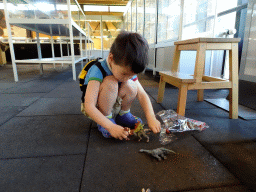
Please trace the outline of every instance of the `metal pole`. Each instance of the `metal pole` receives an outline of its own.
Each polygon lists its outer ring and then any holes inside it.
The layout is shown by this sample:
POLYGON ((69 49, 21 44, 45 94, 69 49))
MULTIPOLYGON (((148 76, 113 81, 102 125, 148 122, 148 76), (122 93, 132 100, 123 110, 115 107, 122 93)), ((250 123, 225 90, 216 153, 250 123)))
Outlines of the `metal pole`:
POLYGON ((102 21, 103 23, 102 19, 102 15, 101 14, 100 23, 100 27, 101 41, 101 56, 103 59, 103 25, 102 21))
MULTIPOLYGON (((59 35, 60 44, 60 50, 61 58, 63 58, 63 53, 62 44, 62 40, 61 36, 60 37, 59 35)), ((58 24, 59 34, 60 35, 61 35, 60 24, 59 26, 58 24)), ((62 62, 62 66, 63 68, 63 64, 62 62)))
MULTIPOLYGON (((217 12, 217 0, 215 0, 215 12, 214 21, 213 32, 212 37, 215 37, 216 33, 216 30, 215 30, 217 22, 218 13, 217 12)), ((211 51, 211 57, 209 71, 210 69, 209 73, 210 77, 212 74, 213 68, 212 70, 213 66, 213 61, 214 55, 214 51, 211 51)), ((224 51, 224 57, 226 54, 225 49, 224 51)))
MULTIPOLYGON (((83 57, 82 43, 82 35, 80 32, 80 47, 79 45, 80 49, 80 57, 84 58, 83 57)), ((83 67, 83 58, 81 61, 81 71, 83 67)))
POLYGON ((179 27, 178 40, 182 40, 182 36, 183 24, 183 19, 184 5, 184 0, 181 0, 180 11, 180 18, 179 27))
MULTIPOLYGON (((52 56, 52 58, 55 58, 54 47, 53 41, 52 30, 52 26, 51 25, 49 26, 50 28, 51 42, 52 56)), ((55 69, 55 61, 53 61, 53 65, 55 69)))
MULTIPOLYGON (((88 59, 87 46, 87 40, 88 42, 87 37, 86 35, 85 37, 85 49, 86 57, 86 61, 88 59)), ((86 24, 85 27, 86 29, 86 24)))
MULTIPOLYGON (((89 24, 87 25, 88 31, 88 43, 90 43, 90 37, 89 28, 89 24)), ((89 56, 88 60, 90 61, 90 55, 91 57, 90 49, 90 45, 88 45, 88 49, 89 53, 88 58, 89 56)))
POLYGON ((158 18, 157 14, 158 16, 158 2, 159 1, 155 0, 155 8, 156 6, 155 13, 155 28, 154 33, 155 31, 154 36, 154 40, 153 45, 154 43, 154 49, 153 47, 154 51, 154 62, 153 75, 156 75, 156 50, 155 46, 156 48, 157 38, 157 30, 158 18))
POLYGON ((18 80, 17 65, 16 67, 14 48, 12 38, 11 29, 9 21, 9 13, 7 9, 7 4, 6 0, 3 1, 4 5, 4 8, 6 20, 6 25, 8 33, 8 38, 10 49, 11 57, 12 61, 12 65, 13 69, 14 77, 15 82, 19 81, 18 80))
MULTIPOLYGON (((37 31, 36 33, 37 41, 37 45, 38 57, 41 61, 42 58, 42 55, 40 43, 39 33, 37 31)), ((41 74, 43 74, 43 67, 42 63, 39 63, 40 73, 41 74)))
POLYGON ((68 9, 69 25, 70 42, 71 52, 72 64, 73 80, 76 80, 76 76, 75 61, 74 49, 73 36, 73 31, 71 19, 72 18, 71 15, 70 0, 67 0, 68 9))

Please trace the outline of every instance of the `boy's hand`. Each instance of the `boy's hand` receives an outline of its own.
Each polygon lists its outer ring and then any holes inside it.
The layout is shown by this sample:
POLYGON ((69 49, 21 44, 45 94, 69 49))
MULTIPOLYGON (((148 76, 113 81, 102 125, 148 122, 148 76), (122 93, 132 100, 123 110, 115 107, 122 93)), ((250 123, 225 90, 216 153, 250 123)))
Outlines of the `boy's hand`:
POLYGON ((148 120, 148 125, 151 130, 155 133, 159 133, 161 129, 161 124, 155 117, 148 120))
POLYGON ((127 129, 125 129, 121 126, 114 124, 109 131, 109 132, 111 135, 113 137, 117 139, 123 140, 124 139, 129 140, 128 137, 129 133, 128 133, 127 129))

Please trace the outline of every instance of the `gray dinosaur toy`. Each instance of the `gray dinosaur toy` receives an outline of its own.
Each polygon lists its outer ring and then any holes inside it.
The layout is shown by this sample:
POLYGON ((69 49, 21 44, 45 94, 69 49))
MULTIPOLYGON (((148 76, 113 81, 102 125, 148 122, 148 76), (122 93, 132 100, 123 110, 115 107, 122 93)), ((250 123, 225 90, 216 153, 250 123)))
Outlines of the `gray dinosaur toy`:
POLYGON ((168 158, 165 155, 172 153, 176 153, 174 151, 161 147, 162 148, 157 148, 152 150, 140 149, 139 153, 140 152, 144 152, 158 159, 158 161, 160 161, 163 159, 161 158, 166 159, 168 158))

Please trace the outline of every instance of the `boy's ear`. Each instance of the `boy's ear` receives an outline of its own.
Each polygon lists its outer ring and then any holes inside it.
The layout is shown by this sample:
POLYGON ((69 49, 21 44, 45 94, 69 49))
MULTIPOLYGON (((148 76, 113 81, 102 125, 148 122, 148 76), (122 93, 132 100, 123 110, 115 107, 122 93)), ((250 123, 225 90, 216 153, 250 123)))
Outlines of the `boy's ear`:
POLYGON ((110 52, 108 56, 110 62, 114 61, 113 60, 113 54, 110 52))

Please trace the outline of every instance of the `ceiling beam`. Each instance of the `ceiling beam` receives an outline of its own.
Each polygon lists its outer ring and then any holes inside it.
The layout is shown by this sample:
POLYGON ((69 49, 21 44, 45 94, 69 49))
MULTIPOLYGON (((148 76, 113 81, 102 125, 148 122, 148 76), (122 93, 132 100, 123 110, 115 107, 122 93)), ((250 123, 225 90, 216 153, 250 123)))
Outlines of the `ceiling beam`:
POLYGON ((117 29, 113 24, 112 22, 105 22, 108 29, 115 30, 117 29))
POLYGON ((89 5, 128 5, 126 4, 130 1, 126 0, 125 1, 117 0, 78 0, 79 5, 80 4, 89 5))
POLYGON ((85 13, 84 11, 85 15, 108 15, 119 16, 123 16, 123 12, 104 12, 90 11, 85 11, 85 13))

